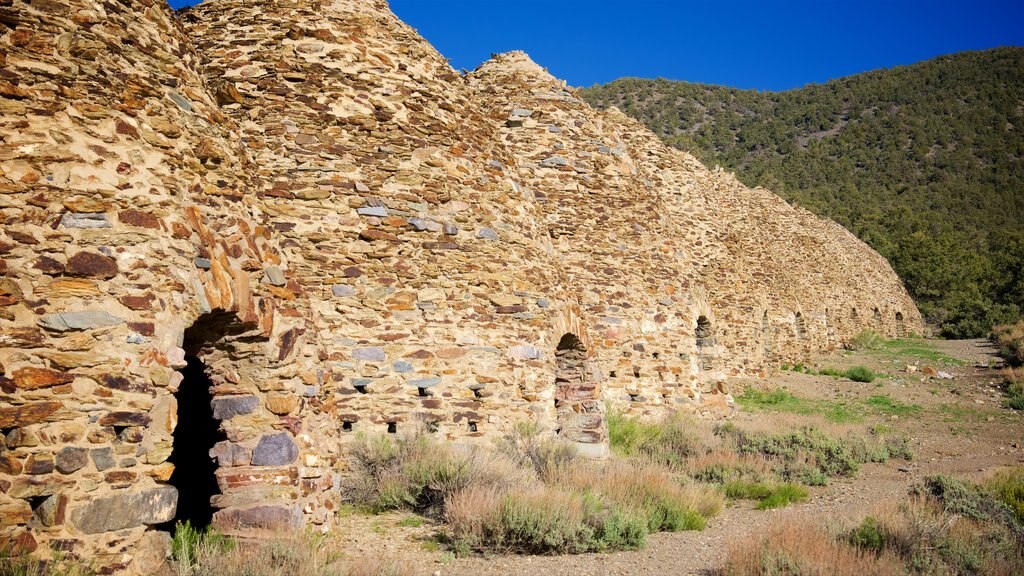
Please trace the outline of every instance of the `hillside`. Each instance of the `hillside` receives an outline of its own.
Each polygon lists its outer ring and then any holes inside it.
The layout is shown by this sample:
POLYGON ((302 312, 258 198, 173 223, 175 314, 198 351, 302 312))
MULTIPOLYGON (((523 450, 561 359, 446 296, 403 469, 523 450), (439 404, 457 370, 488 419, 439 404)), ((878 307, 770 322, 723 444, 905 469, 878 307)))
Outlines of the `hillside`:
POLYGON ((706 164, 727 167, 746 185, 766 187, 791 202, 839 222, 890 260, 928 320, 941 326, 943 335, 959 337, 983 335, 994 322, 1011 320, 1024 310, 1024 167, 1024 48, 1003 48, 986 51, 960 53, 904 67, 875 71, 784 92, 764 92, 666 80, 624 79, 582 90, 584 98, 597 108, 615 106, 646 124, 669 144, 698 156, 706 164))

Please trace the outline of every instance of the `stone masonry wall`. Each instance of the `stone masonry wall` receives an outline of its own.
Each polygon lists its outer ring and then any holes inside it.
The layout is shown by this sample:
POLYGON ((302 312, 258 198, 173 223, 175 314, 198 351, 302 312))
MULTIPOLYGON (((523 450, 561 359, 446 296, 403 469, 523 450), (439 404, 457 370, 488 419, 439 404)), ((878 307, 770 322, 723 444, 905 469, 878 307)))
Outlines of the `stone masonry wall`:
POLYGON ((202 481, 175 474, 178 424, 208 410, 214 420, 212 523, 227 533, 248 537, 309 524, 329 531, 346 465, 345 448, 355 434, 423 432, 461 443, 485 443, 525 420, 599 458, 608 453, 604 406, 651 418, 672 410, 726 415, 731 408, 727 376, 760 373, 777 362, 840 346, 865 327, 892 336, 921 331, 921 317, 886 262, 844 230, 661 144, 654 135, 616 111, 596 112, 520 52, 497 56, 466 77, 377 0, 212 0, 176 16, 161 0, 6 0, 0 8, 0 545, 89 559, 105 573, 151 573, 167 553, 169 523, 179 517, 179 491, 202 481), (177 402, 188 387, 209 395, 209 407, 177 402))

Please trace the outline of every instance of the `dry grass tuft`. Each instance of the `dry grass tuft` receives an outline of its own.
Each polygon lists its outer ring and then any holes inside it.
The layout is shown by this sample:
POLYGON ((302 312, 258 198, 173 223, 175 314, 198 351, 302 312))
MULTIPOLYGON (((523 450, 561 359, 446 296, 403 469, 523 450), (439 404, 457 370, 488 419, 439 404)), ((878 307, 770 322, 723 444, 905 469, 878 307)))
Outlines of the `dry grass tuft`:
POLYGON ((1024 364, 1024 319, 1014 324, 1000 325, 993 327, 991 337, 992 341, 1000 348, 1000 354, 1010 363, 1016 365, 1024 364))
POLYGON ((817 524, 800 517, 790 517, 773 526, 759 538, 734 542, 729 545, 727 562, 717 573, 723 576, 805 575, 864 576, 875 575, 886 576, 904 573, 901 561, 890 554, 877 555, 869 552, 862 552, 837 540, 817 524))
POLYGON ((219 547, 200 546, 190 567, 179 564, 172 566, 178 576, 410 576, 417 573, 414 566, 398 559, 373 557, 354 559, 346 558, 342 552, 346 543, 334 540, 328 535, 305 532, 294 536, 285 536, 274 540, 254 542, 240 542, 229 550, 219 547))

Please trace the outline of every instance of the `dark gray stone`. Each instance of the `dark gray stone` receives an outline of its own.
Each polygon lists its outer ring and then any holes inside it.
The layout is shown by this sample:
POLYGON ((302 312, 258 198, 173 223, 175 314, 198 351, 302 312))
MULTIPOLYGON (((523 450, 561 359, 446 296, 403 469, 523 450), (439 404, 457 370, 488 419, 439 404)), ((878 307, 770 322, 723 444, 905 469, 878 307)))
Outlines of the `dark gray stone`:
POLYGON ((223 441, 215 444, 209 452, 210 457, 216 459, 219 466, 245 466, 250 464, 253 451, 239 444, 227 441, 223 441))
POLYGON ((268 283, 275 286, 284 286, 287 282, 284 272, 277 266, 269 266, 264 269, 264 282, 268 283))
POLYGON ((81 311, 50 314, 44 316, 36 322, 45 329, 61 332, 70 331, 79 331, 112 326, 124 323, 123 319, 103 311, 81 311))
POLYGON ((332 286, 332 292, 333 296, 340 297, 350 297, 356 295, 356 290, 352 286, 341 284, 336 285, 332 286))
POLYGON ((172 486, 159 486, 153 488, 128 492, 122 492, 99 498, 75 509, 72 513, 72 522, 78 530, 86 534, 94 534, 119 530, 145 525, 151 525, 166 522, 174 518, 178 500, 178 491, 172 486))
POLYGON ((115 467, 116 463, 113 456, 113 451, 110 447, 91 449, 90 451, 90 455, 97 470, 102 471, 115 467))
POLYGON ((352 355, 355 360, 364 361, 386 361, 386 356, 385 351, 379 347, 369 347, 365 348, 357 348, 352 351, 352 355))
POLYGON ((370 378, 352 378, 351 382, 353 387, 357 388, 362 387, 367 387, 374 381, 370 378))
POLYGON ((419 388, 429 388, 437 385, 441 383, 442 379, 441 377, 432 377, 423 379, 411 380, 406 383, 412 386, 419 388))
POLYGON ((417 231, 428 231, 437 232, 441 231, 442 225, 436 222, 416 217, 408 219, 408 223, 417 231))
POLYGON ((78 228, 82 229, 103 228, 108 228, 112 226, 106 214, 86 213, 76 213, 68 212, 63 215, 61 219, 60 226, 67 228, 78 228))
POLYGON ((184 111, 191 113, 193 110, 191 103, 177 92, 172 90, 168 92, 169 98, 184 111))
POLYGON ((527 360, 538 359, 542 357, 543 353, 533 346, 527 345, 519 345, 508 348, 507 352, 510 357, 514 358, 527 360))
POLYGON ((298 448, 289 433, 282 432, 277 434, 263 436, 254 450, 251 463, 255 466, 281 466, 290 464, 298 458, 298 448))
POLYGON ((498 240, 499 236, 493 229, 484 227, 480 229, 477 234, 477 237, 482 239, 489 240, 498 240))
POLYGON ((34 514, 44 526, 50 527, 62 524, 64 523, 68 498, 64 495, 51 495, 44 500, 34 509, 34 514))
POLYGON ((195 266, 202 269, 210 269, 212 264, 210 260, 206 258, 196 257, 194 261, 195 266))
POLYGON ((58 471, 64 474, 70 474, 82 468, 87 465, 89 458, 87 449, 83 448, 65 447, 56 454, 56 467, 58 471))
POLYGON ((259 401, 255 396, 249 395, 244 396, 237 396, 217 397, 212 400, 213 415, 214 419, 223 420, 229 419, 235 416, 249 414, 255 411, 259 405, 259 401))
POLYGON ((415 369, 411 363, 404 361, 396 361, 393 365, 394 370, 399 373, 406 373, 411 372, 415 369))
POLYGON ((366 207, 358 208, 356 213, 362 216, 377 217, 383 218, 388 216, 388 212, 385 207, 377 206, 368 206, 366 207))
POLYGON ((554 156, 546 159, 540 162, 540 166, 545 167, 550 167, 567 166, 569 163, 567 159, 558 156, 554 156))
POLYGON ((217 511, 214 515, 213 524, 223 530, 234 532, 257 531, 263 533, 271 533, 289 531, 299 528, 302 524, 302 512, 300 507, 293 505, 267 505, 244 509, 230 509, 217 511))

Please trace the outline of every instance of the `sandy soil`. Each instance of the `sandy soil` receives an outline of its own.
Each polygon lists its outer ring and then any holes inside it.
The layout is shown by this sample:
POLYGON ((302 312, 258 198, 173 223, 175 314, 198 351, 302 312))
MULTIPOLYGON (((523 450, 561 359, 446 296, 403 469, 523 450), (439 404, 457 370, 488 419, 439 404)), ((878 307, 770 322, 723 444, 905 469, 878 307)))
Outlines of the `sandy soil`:
MULTIPOLYGON (((865 399, 871 395, 885 394, 897 401, 921 405, 921 413, 902 418, 871 416, 851 428, 860 429, 883 423, 910 438, 915 458, 911 461, 898 460, 863 466, 855 478, 834 480, 827 487, 813 488, 808 502, 777 511, 757 511, 747 502, 728 507, 701 532, 652 534, 645 549, 640 551, 566 556, 493 555, 457 559, 432 542, 439 527, 428 522, 416 527, 399 525, 411 515, 399 514, 370 517, 354 515, 341 520, 340 532, 347 535, 346 557, 357 558, 366 555, 401 558, 422 574, 480 576, 503 575, 578 575, 705 574, 722 562, 730 542, 745 540, 785 514, 797 514, 827 522, 855 522, 883 501, 897 499, 924 476, 942 473, 964 478, 980 478, 1002 467, 1024 463, 1024 415, 1002 407, 998 363, 992 347, 984 340, 930 341, 928 345, 965 363, 954 367, 940 361, 916 360, 920 368, 930 367, 952 374, 952 379, 929 378, 906 370, 916 359, 875 352, 846 353, 815 358, 814 366, 844 368, 861 364, 887 375, 869 384, 784 371, 763 381, 739 381, 731 384, 737 392, 747 384, 766 389, 785 387, 804 398, 837 400, 865 399)), ((733 418, 739 426, 795 426, 815 418, 755 412, 739 412, 733 418)))

